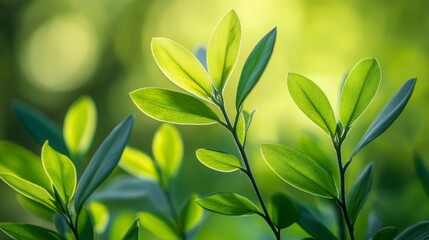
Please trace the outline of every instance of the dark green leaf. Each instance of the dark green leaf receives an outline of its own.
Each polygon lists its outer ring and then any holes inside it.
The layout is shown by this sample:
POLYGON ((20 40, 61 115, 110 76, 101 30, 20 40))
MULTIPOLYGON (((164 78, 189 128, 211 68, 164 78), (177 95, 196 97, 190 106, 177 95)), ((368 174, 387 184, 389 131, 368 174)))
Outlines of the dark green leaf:
POLYGON ((182 210, 180 214, 180 222, 182 227, 184 228, 185 232, 190 232, 201 222, 203 215, 203 209, 196 204, 195 201, 198 197, 197 195, 193 194, 188 200, 182 210))
POLYGON ((240 195, 233 193, 223 192, 225 193, 218 193, 212 194, 196 200, 196 203, 205 209, 213 212, 225 215, 243 215, 256 214, 254 213, 260 214, 258 208, 248 199, 240 195))
POLYGON ((66 240, 62 236, 55 232, 45 228, 39 227, 34 225, 26 224, 4 223, 0 223, 0 230, 1 230, 13 239, 20 240, 34 240, 38 239, 42 240, 66 240))
POLYGON ((396 237, 395 236, 394 240, 427 240, 429 237, 429 221, 421 221, 411 226, 406 229, 396 237))
POLYGON ((138 240, 139 238, 139 225, 140 219, 138 218, 137 217, 130 227, 122 239, 123 240, 138 240))
POLYGON ((382 229, 384 225, 381 219, 378 215, 373 212, 370 212, 368 219, 367 229, 366 238, 369 239, 373 236, 380 230, 382 229))
POLYGON ((299 205, 300 213, 300 217, 298 221, 298 223, 301 227, 303 229, 310 235, 316 238, 316 239, 331 240, 337 240, 337 238, 330 231, 327 227, 311 214, 306 208, 301 205, 299 205))
POLYGON ((53 222, 57 231, 63 236, 67 239, 74 239, 73 233, 72 232, 66 221, 62 215, 56 212, 53 218, 53 222))
POLYGON ((133 116, 129 116, 112 130, 97 150, 81 178, 76 191, 74 204, 75 206, 76 212, 79 212, 84 203, 95 190, 113 170, 118 164, 131 132, 133 121, 133 116))
POLYGON ((365 202, 368 197, 371 187, 372 183, 374 163, 372 162, 365 168, 359 176, 352 189, 348 197, 347 202, 347 206, 349 214, 349 217, 352 223, 355 223, 359 213, 365 202))
POLYGON ((80 239, 84 239, 93 240, 94 238, 94 230, 93 225, 94 225, 89 212, 86 207, 82 207, 80 212, 78 216, 78 226, 77 228, 79 236, 80 239))
POLYGON ((242 70, 238 86, 236 98, 236 107, 238 111, 248 95, 257 83, 258 82, 266 67, 273 51, 274 46, 276 38, 277 32, 276 28, 274 28, 263 37, 258 43, 247 58, 242 70))
POLYGON ((423 160, 420 155, 416 154, 415 153, 414 159, 416 172, 419 179, 427 195, 429 196, 429 171, 425 165, 424 166, 423 160))
POLYGON ((271 200, 268 205, 269 214, 273 222, 279 230, 287 227, 298 221, 300 217, 300 213, 298 208, 294 202, 284 193, 277 193, 271 196, 271 200))
POLYGON ((211 150, 205 149, 198 149, 196 152, 197 159, 203 164, 208 167, 217 171, 224 172, 232 172, 240 169, 241 165, 240 160, 233 155, 231 154, 218 151, 211 150))
POLYGON ((385 227, 379 230, 371 239, 372 240, 390 240, 394 239, 395 236, 397 231, 396 227, 392 226, 388 227, 385 227))
POLYGON ((390 100, 388 103, 376 118, 366 132, 352 153, 352 157, 354 156, 365 146, 384 132, 396 119, 400 114, 406 105, 413 91, 417 79, 411 79, 406 82, 400 89, 390 100))

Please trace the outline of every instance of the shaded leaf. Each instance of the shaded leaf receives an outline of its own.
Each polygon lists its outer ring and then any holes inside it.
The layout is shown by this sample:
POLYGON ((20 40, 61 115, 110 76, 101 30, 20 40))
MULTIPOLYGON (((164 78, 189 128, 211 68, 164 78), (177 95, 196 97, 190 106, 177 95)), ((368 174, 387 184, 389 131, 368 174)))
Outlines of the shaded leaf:
POLYGON ((359 176, 354 185, 351 191, 348 195, 347 202, 347 207, 350 219, 352 223, 355 223, 359 213, 365 202, 368 197, 371 187, 372 183, 374 163, 372 162, 365 168, 359 176))
POLYGON ((308 118, 309 118, 329 135, 334 137, 336 130, 336 122, 334 113, 329 101, 324 93, 317 85, 307 78, 301 75, 293 73, 289 73, 287 81, 288 87, 290 93, 292 98, 296 104, 308 118))
POLYGON ((269 32, 259 41, 246 60, 241 73, 237 90, 236 101, 236 107, 238 111, 248 95, 257 83, 258 82, 266 67, 273 51, 274 46, 276 38, 277 32, 276 28, 274 28, 269 32))
POLYGON ((79 211, 78 220, 78 224, 77 228, 78 234, 80 239, 86 239, 90 240, 94 239, 94 231, 93 224, 94 226, 92 219, 88 210, 86 207, 82 207, 80 213, 79 211))
POLYGON ((143 88, 130 93, 130 95, 133 101, 142 112, 155 119, 161 121, 179 124, 202 125, 212 124, 220 121, 216 114, 206 105, 196 98, 182 93, 156 88, 143 88))
POLYGON ((26 240, 33 240, 37 239, 50 240, 66 240, 62 236, 55 232, 45 228, 39 227, 34 225, 26 224, 4 223, 0 223, 0 230, 1 230, 13 239, 26 240))
POLYGON ((360 60, 360 62, 356 64, 348 75, 341 89, 340 104, 340 117, 345 129, 352 125, 355 120, 365 111, 375 96, 380 84, 381 76, 381 72, 379 64, 377 60, 373 58, 360 60))
POLYGON ((228 153, 217 151, 205 149, 198 149, 196 152, 197 159, 203 164, 208 167, 217 171, 224 172, 232 172, 240 169, 241 165, 240 160, 233 155, 228 153))
POLYGON ((263 144, 261 147, 262 154, 265 161, 276 174, 283 180, 289 184, 301 190, 321 197, 332 198, 337 198, 338 194, 335 182, 333 176, 310 157, 301 152, 279 144, 263 144))
POLYGON ((158 181, 158 175, 152 159, 145 153, 135 148, 127 146, 124 151, 122 155, 121 159, 118 165, 119 167, 128 173, 138 178, 149 179, 154 181, 158 181))
POLYGON ((381 216, 379 216, 373 212, 370 212, 368 219, 368 223, 367 228, 366 238, 369 239, 373 236, 380 230, 382 229, 384 225, 380 217, 381 216))
POLYGON ((16 197, 19 204, 30 213, 47 221, 51 221, 54 215, 55 211, 33 200, 22 195, 18 194, 16 197))
POLYGON ((397 236, 393 239, 396 240, 425 240, 429 238, 429 221, 421 221, 407 228, 397 236))
POLYGON ((316 238, 316 239, 331 240, 337 240, 337 239, 326 226, 322 223, 309 212, 306 208, 301 205, 299 205, 300 215, 300 219, 299 217, 298 223, 301 227, 303 229, 310 235, 316 238))
POLYGON ((139 238, 139 224, 140 220, 141 219, 137 218, 135 220, 127 231, 122 240, 138 240, 139 238))
POLYGON ((198 197, 197 195, 193 194, 188 200, 185 205, 182 209, 180 215, 180 221, 181 225, 185 231, 185 232, 189 232, 193 230, 201 221, 203 217, 203 209, 197 205, 195 201, 198 197))
POLYGON ((196 200, 195 202, 205 209, 213 212, 225 215, 239 215, 260 214, 259 209, 248 199, 240 195, 233 193, 226 192, 222 193, 217 193, 206 196, 196 200))
POLYGON ((171 177, 175 176, 181 164, 183 155, 183 146, 182 139, 178 130, 174 126, 166 124, 163 124, 156 132, 153 140, 152 147, 153 154, 155 158, 162 170, 162 171, 166 176, 171 177))
POLYGON ((416 172, 421 184, 425 191, 428 196, 429 196, 429 171, 423 162, 423 160, 420 155, 416 154, 415 153, 414 159, 416 172))
POLYGON ((394 239, 395 236, 397 231, 396 227, 392 226, 388 227, 385 227, 379 230, 371 239, 372 240, 390 240, 394 239))
POLYGON ((299 220, 300 216, 300 211, 296 205, 286 194, 282 193, 277 193, 272 195, 269 203, 268 208, 269 214, 273 222, 278 229, 286 228, 299 220))
POLYGON ((396 119, 400 114, 405 107, 413 91, 417 79, 411 79, 406 82, 400 89, 390 100, 388 103, 375 119, 353 151, 351 155, 353 157, 365 146, 384 132, 396 119))
POLYGON ((72 231, 64 218, 61 214, 57 213, 56 212, 52 220, 58 233, 60 233, 64 238, 74 240, 75 238, 75 237, 72 232, 72 231))
POLYGON ((140 221, 141 225, 158 237, 162 239, 168 239, 170 240, 179 239, 178 232, 178 230, 174 224, 173 220, 171 218, 167 217, 160 218, 160 217, 148 212, 140 212, 137 214, 140 219, 140 221))

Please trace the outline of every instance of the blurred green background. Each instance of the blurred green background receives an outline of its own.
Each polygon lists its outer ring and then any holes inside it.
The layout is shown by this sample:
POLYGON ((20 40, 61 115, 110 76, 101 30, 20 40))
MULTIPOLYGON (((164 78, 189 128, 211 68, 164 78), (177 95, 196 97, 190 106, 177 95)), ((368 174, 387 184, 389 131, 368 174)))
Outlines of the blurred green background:
MULTIPOLYGON (((362 151, 353 162, 347 175, 349 187, 368 161, 375 161, 375 177, 372 193, 357 224, 358 229, 366 228, 368 213, 372 211, 379 215, 387 225, 396 225, 400 230, 420 220, 429 219, 429 201, 416 177, 412 159, 414 152, 419 151, 429 166, 428 132, 429 71, 429 2, 422 0, 366 0, 356 1, 272 0, 260 1, 238 0, 234 1, 164 0, 65 0, 61 1, 43 0, 0 0, 0 139, 17 142, 39 154, 40 150, 19 125, 10 108, 13 99, 20 99, 34 106, 56 121, 61 126, 66 110, 73 101, 85 94, 93 98, 98 108, 98 127, 93 152, 112 127, 128 114, 135 113, 136 120, 130 144, 150 153, 152 136, 160 123, 140 113, 130 100, 128 93, 138 88, 153 86, 179 90, 159 70, 150 52, 151 37, 161 36, 173 39, 190 49, 206 44, 215 25, 227 11, 235 9, 241 21, 243 32, 242 48, 236 69, 227 85, 227 100, 232 114, 236 85, 245 59, 259 39, 274 26, 278 27, 277 41, 272 58, 263 76, 243 107, 247 110, 258 109, 250 132, 247 149, 260 186, 265 196, 277 191, 284 191, 306 203, 315 205, 328 219, 332 214, 326 206, 326 202, 293 189, 278 179, 265 164, 260 155, 258 146, 265 142, 279 142, 296 148, 301 138, 310 132, 318 138, 334 161, 334 155, 327 136, 306 118, 294 104, 286 88, 287 72, 297 72, 313 80, 325 91, 333 106, 337 107, 339 85, 346 73, 362 58, 374 57, 379 60, 382 70, 382 82, 377 96, 362 118, 358 120, 346 143, 344 152, 348 154, 385 103, 404 82, 413 77, 418 77, 416 89, 403 114, 388 131, 362 151)), ((212 171, 199 163, 194 153, 197 148, 208 147, 232 152, 236 151, 228 134, 220 125, 207 126, 179 126, 186 147, 184 163, 173 188, 176 204, 181 205, 193 191, 201 195, 219 191, 235 191, 256 200, 247 179, 239 173, 225 175, 212 171)), ((270 236, 269 228, 257 217, 232 218, 206 213, 207 218, 197 235, 197 239, 263 239, 270 236)), ((36 221, 17 204, 13 191, 0 182, 0 221, 36 221)), ((293 227, 284 234, 300 234, 299 227, 293 227)), ((358 233, 359 240, 365 235, 363 230, 358 233)))

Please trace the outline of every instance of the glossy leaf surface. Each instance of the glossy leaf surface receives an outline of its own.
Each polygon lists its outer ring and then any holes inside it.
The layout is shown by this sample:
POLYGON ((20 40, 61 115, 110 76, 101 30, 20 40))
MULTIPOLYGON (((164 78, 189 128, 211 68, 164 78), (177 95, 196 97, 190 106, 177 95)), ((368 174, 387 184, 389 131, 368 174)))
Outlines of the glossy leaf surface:
POLYGON ((233 193, 223 192, 225 193, 216 193, 196 200, 196 203, 205 209, 213 212, 225 215, 236 215, 234 216, 243 215, 247 215, 252 214, 259 213, 258 208, 248 199, 240 195, 233 193))
POLYGON ((240 160, 233 155, 228 153, 217 151, 205 149, 198 149, 196 152, 197 159, 203 164, 208 167, 217 171, 224 172, 232 172, 240 169, 241 165, 240 160))

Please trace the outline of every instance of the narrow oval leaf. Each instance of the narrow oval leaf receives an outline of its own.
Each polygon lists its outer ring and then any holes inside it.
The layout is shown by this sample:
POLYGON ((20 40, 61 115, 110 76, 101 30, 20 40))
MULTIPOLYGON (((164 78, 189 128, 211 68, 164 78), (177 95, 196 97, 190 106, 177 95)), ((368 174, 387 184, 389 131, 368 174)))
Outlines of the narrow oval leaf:
POLYGON ((179 239, 178 232, 177 228, 176 228, 172 219, 167 217, 161 218, 151 213, 147 212, 141 212, 137 214, 140 219, 140 221, 141 225, 158 237, 162 239, 170 239, 172 240, 179 239))
POLYGON ((259 209, 248 199, 240 195, 233 193, 226 192, 222 193, 217 193, 206 196, 196 200, 195 202, 205 209, 213 212, 225 215, 234 215, 236 216, 241 215, 260 214, 259 209))
POLYGON ((428 196, 429 196, 429 171, 423 162, 423 160, 420 155, 416 154, 415 153, 414 159, 416 172, 421 184, 425 191, 428 196))
POLYGON ((139 225, 140 219, 138 218, 136 218, 122 239, 123 240, 138 240, 139 238, 139 225))
POLYGON ((157 131, 155 135, 153 140, 152 147, 153 154, 155 158, 162 170, 164 174, 170 178, 175 176, 181 164, 183 155, 183 146, 182 139, 178 130, 174 126, 167 124, 163 124, 157 131))
POLYGON ((197 159, 203 164, 208 167, 217 171, 224 172, 232 172, 240 169, 241 165, 240 160, 233 155, 228 153, 213 150, 203 149, 198 149, 196 152, 197 159))
POLYGON ((269 32, 259 41, 246 60, 241 73, 237 90, 236 101, 236 110, 240 109, 241 106, 248 95, 257 83, 262 75, 267 65, 273 51, 274 46, 276 39, 277 32, 276 28, 274 28, 269 32))
POLYGON ((237 120, 237 123, 235 129, 236 133, 241 144, 244 145, 246 137, 246 120, 244 114, 244 112, 241 112, 237 120))
POLYGON ((425 240, 429 238, 429 221, 421 221, 411 226, 406 229, 396 237, 395 236, 394 240, 425 240))
POLYGON ((231 9, 220 21, 215 28, 209 41, 208 47, 207 58, 208 68, 211 80, 218 92, 223 92, 224 87, 237 61, 241 43, 241 24, 235 11, 231 9))
POLYGON ((282 193, 277 193, 272 195, 268 207, 269 214, 273 222, 278 229, 286 228, 299 220, 300 216, 300 211, 296 205, 286 194, 282 193))
POLYGON ((353 224, 356 220, 360 211, 368 197, 371 187, 372 183, 374 163, 372 162, 365 168, 359 176, 354 185, 351 191, 348 195, 347 203, 347 207, 350 219, 353 224))
POLYGON ((37 185, 19 177, 9 173, 0 173, 0 177, 3 181, 17 192, 47 207, 52 210, 56 211, 57 210, 54 203, 54 199, 48 192, 48 191, 37 185))
POLYGON ((95 133, 97 121, 97 114, 96 107, 92 99, 87 96, 83 96, 71 105, 66 114, 64 122, 63 133, 66 144, 73 160, 77 156, 81 156, 86 154, 92 142, 95 133))
POLYGON ((379 114, 370 126, 354 150, 351 155, 353 157, 365 146, 384 132, 397 118, 405 107, 413 91, 414 87, 416 83, 416 79, 411 79, 406 82, 400 89, 390 100, 384 108, 379 114))
POLYGON ((63 136, 61 130, 57 124, 46 116, 37 110, 30 106, 20 101, 13 101, 12 107, 20 123, 27 132, 33 139, 36 143, 42 146, 46 140, 49 140, 54 148, 64 154, 68 153, 66 145, 64 141, 63 136))
POLYGON ((50 240, 66 240, 62 236, 55 232, 48 229, 33 225, 27 224, 5 223, 0 223, 0 230, 3 230, 2 231, 13 239, 26 240, 33 240, 37 239, 50 240))
POLYGON ((263 144, 261 147, 261 151, 264 159, 271 169, 283 180, 289 184, 301 190, 321 197, 330 198, 338 198, 338 194, 335 182, 333 176, 310 157, 301 152, 279 144, 263 144))
POLYGON ((19 204, 31 214, 47 221, 52 221, 55 212, 51 209, 33 200, 22 195, 19 194, 15 196, 19 204))
POLYGON ((310 235, 314 237, 316 238, 314 239, 333 240, 337 240, 337 239, 327 227, 322 223, 314 216, 304 207, 301 205, 299 205, 300 213, 300 217, 298 221, 298 223, 301 227, 303 229, 310 235))
POLYGON ((324 93, 317 85, 307 78, 301 75, 293 73, 289 73, 287 81, 289 91, 293 100, 306 116, 312 120, 316 124, 325 131, 328 135, 333 136, 335 135, 336 127, 336 122, 334 113, 329 101, 324 93))
POLYGON ((185 231, 187 233, 192 231, 201 221, 203 217, 203 209, 196 204, 195 201, 198 197, 197 195, 193 194, 188 200, 185 205, 182 209, 180 215, 180 221, 181 225, 185 231))
POLYGON ((203 125, 212 124, 220 121, 217 115, 205 104, 196 98, 182 93, 156 88, 143 88, 130 93, 131 98, 136 105, 142 112, 155 119, 161 121, 179 124, 198 125, 203 125))
POLYGON ((350 127, 353 123, 367 108, 375 96, 380 84, 381 76, 381 72, 379 64, 377 60, 373 58, 365 59, 356 64, 348 75, 341 89, 340 102, 340 115, 341 121, 345 128, 350 127))
POLYGON ((158 65, 165 75, 174 83, 180 87, 207 101, 211 101, 212 97, 212 86, 207 73, 202 65, 194 55, 188 50, 174 41, 166 38, 153 38, 151 45, 153 56, 158 65))
POLYGON ((395 236, 397 231, 397 228, 393 226, 389 226, 391 227, 385 227, 379 230, 370 240, 390 240, 394 239, 395 236))
POLYGON ((135 148, 127 146, 124 150, 120 161, 118 165, 119 167, 128 173, 138 178, 147 179, 155 181, 158 181, 158 175, 152 159, 145 153, 135 148))
POLYGON ((77 214, 78 213, 86 200, 113 170, 117 166, 130 135, 133 123, 133 116, 129 116, 114 128, 102 143, 94 155, 80 180, 76 191, 74 203, 77 214))
POLYGON ((48 141, 43 145, 42 152, 42 163, 47 176, 51 179, 52 187, 56 189, 65 205, 66 207, 70 203, 74 195, 75 190, 77 182, 76 170, 73 164, 70 159, 66 156, 56 151, 50 147, 48 141))

